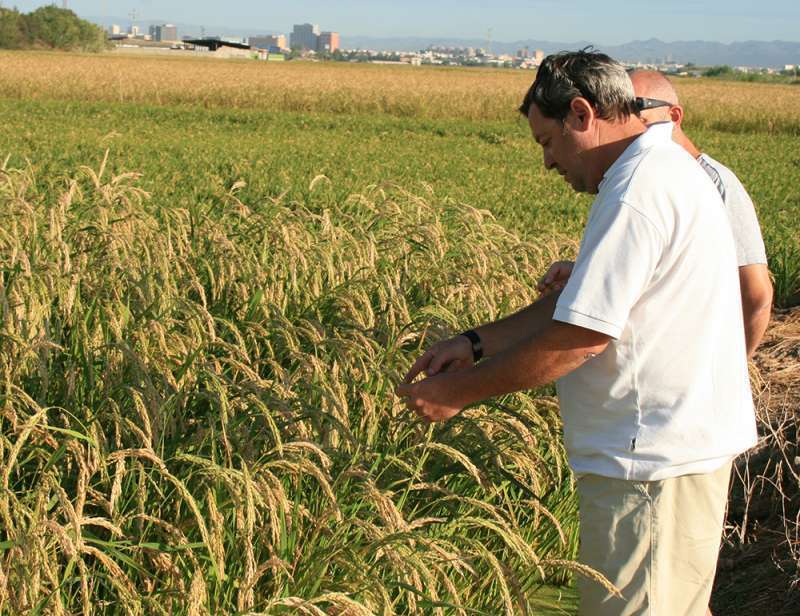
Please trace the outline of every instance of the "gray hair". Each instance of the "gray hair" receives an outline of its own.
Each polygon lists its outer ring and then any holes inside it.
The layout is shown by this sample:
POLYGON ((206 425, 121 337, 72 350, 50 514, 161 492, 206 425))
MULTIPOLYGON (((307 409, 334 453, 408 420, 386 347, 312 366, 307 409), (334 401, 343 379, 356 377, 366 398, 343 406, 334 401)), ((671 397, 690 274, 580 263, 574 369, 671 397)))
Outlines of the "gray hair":
POLYGON ((527 117, 533 103, 545 117, 563 121, 569 112, 572 100, 576 97, 583 97, 593 106, 599 118, 606 120, 626 119, 631 115, 638 114, 635 102, 635 96, 632 84, 624 67, 605 54, 587 48, 576 52, 563 52, 547 56, 539 67, 535 80, 525 97, 519 111, 527 117))

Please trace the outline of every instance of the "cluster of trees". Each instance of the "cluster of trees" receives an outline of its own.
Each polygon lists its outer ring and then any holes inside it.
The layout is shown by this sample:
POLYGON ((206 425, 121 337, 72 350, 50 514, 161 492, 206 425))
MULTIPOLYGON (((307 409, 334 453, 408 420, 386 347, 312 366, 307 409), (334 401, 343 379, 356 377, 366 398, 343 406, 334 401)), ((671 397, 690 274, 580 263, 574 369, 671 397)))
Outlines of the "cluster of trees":
POLYGON ((728 77, 732 76, 735 72, 731 66, 727 65, 718 65, 709 68, 703 72, 703 76, 710 77, 728 77))
POLYGON ((799 83, 800 72, 796 65, 791 69, 774 72, 770 72, 765 69, 751 70, 747 72, 739 71, 728 65, 719 65, 708 68, 702 72, 702 76, 740 81, 761 82, 794 83, 799 83))
POLYGON ((72 11, 52 6, 45 6, 25 15, 14 9, 7 9, 0 7, 0 48, 13 49, 28 49, 32 48, 95 51, 99 51, 106 48, 107 44, 105 33, 100 27, 79 18, 72 11))

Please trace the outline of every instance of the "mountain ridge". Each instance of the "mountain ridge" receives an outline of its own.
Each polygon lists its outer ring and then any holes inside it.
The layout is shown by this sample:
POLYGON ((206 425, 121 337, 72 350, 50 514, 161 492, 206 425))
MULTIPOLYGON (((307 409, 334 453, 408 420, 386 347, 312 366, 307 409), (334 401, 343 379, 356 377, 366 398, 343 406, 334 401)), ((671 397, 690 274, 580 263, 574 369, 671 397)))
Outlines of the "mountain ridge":
MULTIPOLYGON (((531 50, 540 49, 547 54, 569 49, 578 49, 591 45, 597 49, 621 61, 631 62, 656 63, 668 60, 683 64, 690 62, 700 65, 721 65, 782 68, 788 64, 800 64, 800 42, 784 41, 762 41, 754 40, 725 43, 710 41, 682 41, 666 42, 656 38, 632 41, 618 45, 602 45, 590 41, 556 42, 537 39, 527 39, 508 42, 492 41, 491 52, 511 54, 527 46, 531 50)), ((369 48, 379 50, 417 50, 432 45, 487 48, 487 41, 479 39, 464 39, 448 37, 409 37, 379 38, 342 35, 342 47, 369 48)))

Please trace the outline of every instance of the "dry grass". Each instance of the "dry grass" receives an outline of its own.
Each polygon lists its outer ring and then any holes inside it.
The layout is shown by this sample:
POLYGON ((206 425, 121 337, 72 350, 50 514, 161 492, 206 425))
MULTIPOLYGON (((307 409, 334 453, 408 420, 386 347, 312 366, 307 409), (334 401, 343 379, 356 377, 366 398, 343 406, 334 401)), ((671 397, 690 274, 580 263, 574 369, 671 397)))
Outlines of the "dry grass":
POLYGON ((713 604, 722 614, 747 614, 766 609, 777 615, 794 616, 800 596, 800 446, 798 442, 800 421, 800 309, 778 312, 757 355, 753 381, 756 395, 760 439, 758 446, 737 459, 728 514, 727 540, 722 553, 713 604))
POLYGON ((800 309, 790 309, 776 312, 770 324, 768 332, 759 350, 757 362, 763 373, 767 375, 768 381, 774 392, 781 396, 785 396, 787 401, 800 402, 800 309))

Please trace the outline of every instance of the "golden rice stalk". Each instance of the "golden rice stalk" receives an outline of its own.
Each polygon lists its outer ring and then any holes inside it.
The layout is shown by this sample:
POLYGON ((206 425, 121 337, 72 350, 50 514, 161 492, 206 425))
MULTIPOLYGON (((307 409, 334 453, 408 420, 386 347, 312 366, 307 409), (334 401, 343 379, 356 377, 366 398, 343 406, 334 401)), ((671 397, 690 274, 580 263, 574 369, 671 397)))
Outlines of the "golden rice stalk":
POLYGON ((9 600, 8 585, 8 577, 3 566, 3 563, 0 559, 0 613, 5 613, 4 609, 6 604, 9 600))
POLYGON ((224 570, 224 562, 218 559, 218 555, 211 552, 212 541, 203 516, 197 503, 182 481, 169 472, 165 464, 151 449, 126 449, 114 452, 108 457, 108 461, 112 462, 124 457, 132 457, 147 460, 157 467, 162 475, 173 484, 193 513, 200 533, 212 559, 215 568, 221 579, 220 572, 224 570))
POLYGON ((126 462, 124 458, 116 460, 112 485, 109 502, 110 503, 109 514, 113 516, 116 504, 122 492, 122 484, 126 470, 126 462))
POLYGON ((567 539, 561 524, 555 515, 537 499, 524 499, 520 501, 521 506, 526 504, 538 514, 546 517, 556 530, 563 545, 567 546, 567 539))
POLYGON ((316 606, 313 602, 297 597, 286 597, 288 598, 274 599, 268 602, 265 611, 261 612, 248 612, 247 616, 269 616, 275 613, 273 610, 278 607, 286 607, 293 608, 294 613, 305 616, 329 616, 326 612, 316 606))
POLYGON ((188 616, 208 616, 207 599, 207 590, 204 578, 204 572, 200 569, 196 569, 193 577, 188 599, 188 607, 187 612, 188 616))
POLYGON ((316 603, 330 603, 328 610, 329 614, 335 614, 338 616, 373 616, 373 612, 343 593, 339 592, 330 592, 322 595, 313 601, 316 603))
POLYGON ((91 616, 93 609, 93 605, 89 585, 89 580, 90 576, 89 571, 82 557, 78 556, 76 559, 79 571, 81 586, 81 596, 82 600, 81 605, 84 616, 91 616))
POLYGON ((216 497, 212 489, 207 489, 207 503, 211 528, 209 548, 213 555, 215 562, 220 563, 219 577, 224 580, 225 552, 224 542, 225 526, 225 520, 217 508, 216 497))
POLYGON ((266 510, 269 515, 269 532, 272 545, 278 545, 282 531, 281 526, 281 520, 285 518, 287 511, 291 510, 291 503, 288 498, 280 480, 270 473, 262 470, 259 475, 255 480, 255 484, 265 503, 266 510))
POLYGON ((431 442, 418 445, 418 447, 426 447, 431 450, 436 451, 440 451, 461 464, 475 480, 478 485, 485 489, 490 489, 490 485, 484 476, 469 458, 462 452, 450 446, 443 443, 434 442, 431 442))
POLYGON ((375 507, 382 521, 386 525, 390 532, 406 532, 409 528, 408 524, 400 511, 391 498, 391 493, 379 489, 371 478, 367 478, 364 484, 364 488, 372 503, 375 507))
POLYGON ((314 192, 315 188, 322 183, 327 183, 329 186, 331 183, 330 179, 326 176, 321 174, 314 177, 311 181, 308 187, 308 193, 314 192))
POLYGON ((459 526, 483 528, 492 532, 495 536, 499 538, 524 561, 540 568, 539 559, 532 546, 525 542, 520 535, 510 528, 505 521, 484 519, 473 516, 464 516, 458 520, 459 526))
POLYGON ((580 574, 599 583, 611 594, 619 598, 623 598, 621 592, 604 576, 590 567, 578 562, 560 559, 546 559, 541 562, 542 566, 546 566, 562 568, 570 570, 580 574))
POLYGON ((244 612, 252 608, 254 603, 253 587, 255 583, 256 569, 256 562, 253 547, 255 540, 255 532, 256 514, 254 500, 254 485, 247 467, 243 463, 242 468, 244 481, 245 507, 245 519, 244 538, 245 560, 243 581, 238 596, 238 611, 244 612))
MULTIPOLYGON (((403 577, 408 585, 416 589, 421 591, 423 587, 419 572, 414 568, 412 568, 403 575, 403 577)), ((405 594, 409 607, 410 612, 414 614, 418 612, 417 594, 413 592, 407 591, 405 594)), ((404 559, 399 558, 399 554, 397 555, 388 552, 390 555, 398 560, 398 565, 402 564, 404 559)), ((408 557, 408 553, 404 556, 408 557)))
MULTIPOLYGON (((189 543, 187 536, 177 527, 172 524, 168 521, 146 514, 137 513, 130 517, 131 519, 143 522, 147 522, 155 526, 163 528, 173 539, 175 544, 180 545, 184 545, 189 543)), ((192 550, 188 550, 184 553, 190 561, 192 567, 195 571, 200 567, 200 563, 196 556, 192 550)))
POLYGON ((110 532, 115 537, 122 537, 124 534, 120 527, 115 525, 106 519, 97 517, 83 517, 80 521, 81 526, 95 526, 104 528, 110 532))
MULTIPOLYGON (((15 467, 17 458, 33 430, 46 416, 47 409, 39 407, 28 397, 30 403, 34 404, 37 410, 22 426, 18 437, 10 451, 7 459, 0 469, 0 487, 2 487, 4 502, 9 490, 9 478, 12 471, 15 467)), ((10 517, 7 521, 8 527, 14 527, 10 517)))
POLYGON ((503 600, 506 616, 514 616, 515 612, 515 605, 510 590, 508 586, 506 572, 497 557, 489 550, 479 543, 476 546, 481 555, 489 565, 494 574, 490 580, 498 585, 503 600))
POLYGON ((110 574, 108 578, 112 585, 115 586, 125 600, 121 602, 126 612, 134 616, 143 614, 141 603, 136 588, 122 569, 118 566, 116 562, 100 550, 90 545, 83 545, 82 549, 83 553, 89 554, 95 558, 104 565, 110 574))
POLYGON ((438 579, 440 580, 450 596, 448 602, 452 604, 455 602, 455 613, 459 616, 468 616, 462 605, 460 599, 460 593, 456 585, 450 576, 440 564, 434 563, 432 566, 434 570, 438 573, 438 579))

